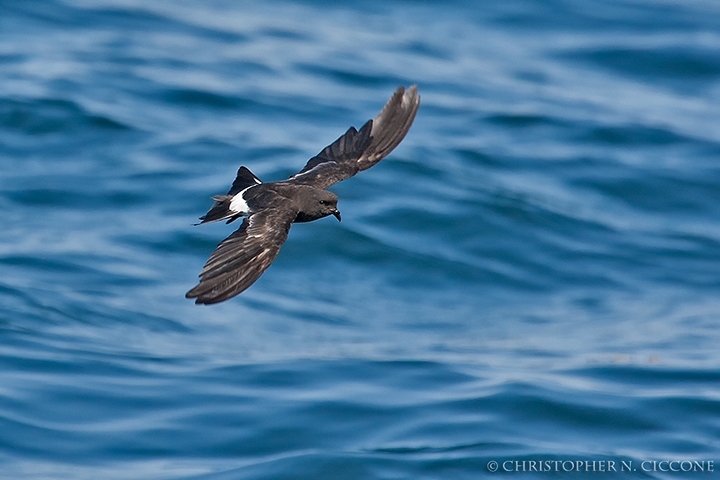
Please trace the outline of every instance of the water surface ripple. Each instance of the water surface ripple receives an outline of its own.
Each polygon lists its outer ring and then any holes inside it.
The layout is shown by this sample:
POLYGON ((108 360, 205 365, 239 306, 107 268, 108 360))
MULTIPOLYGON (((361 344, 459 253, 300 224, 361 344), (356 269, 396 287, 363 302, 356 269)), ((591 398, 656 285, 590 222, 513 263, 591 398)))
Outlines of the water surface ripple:
MULTIPOLYGON (((475 2, 367 2, 353 6, 317 1, 247 3, 222 1, 53 0, 0 3, 0 433, 0 478, 125 479, 252 479, 485 478, 490 461, 631 461, 642 478, 681 478, 679 474, 639 470, 643 460, 720 461, 720 68, 720 7, 716 2, 515 0, 481 6, 475 2), (371 170, 335 186, 344 220, 327 219, 296 227, 269 272, 237 299, 209 308, 199 308, 183 298, 213 247, 233 230, 226 225, 192 226, 243 163, 265 180, 283 179, 343 132, 373 116, 398 84, 419 84, 423 104, 410 134, 391 157, 371 170)), ((583 473, 512 472, 512 478, 581 477, 583 473)), ((620 473, 594 472, 593 478, 617 478, 620 473)))

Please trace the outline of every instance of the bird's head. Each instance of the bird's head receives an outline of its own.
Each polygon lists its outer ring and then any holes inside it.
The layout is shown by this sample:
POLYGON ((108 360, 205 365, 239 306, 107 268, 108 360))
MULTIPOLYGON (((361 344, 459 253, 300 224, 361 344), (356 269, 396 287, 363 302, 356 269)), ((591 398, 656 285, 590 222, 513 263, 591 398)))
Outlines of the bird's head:
POLYGON ((307 190, 307 193, 301 197, 301 210, 294 222, 306 222, 311 221, 331 215, 335 216, 340 221, 341 215, 337 208, 338 197, 333 193, 327 190, 312 188, 307 190))
POLYGON ((321 190, 317 197, 317 204, 322 217, 333 215, 339 221, 341 221, 341 215, 337 207, 338 197, 333 193, 327 190, 321 190))

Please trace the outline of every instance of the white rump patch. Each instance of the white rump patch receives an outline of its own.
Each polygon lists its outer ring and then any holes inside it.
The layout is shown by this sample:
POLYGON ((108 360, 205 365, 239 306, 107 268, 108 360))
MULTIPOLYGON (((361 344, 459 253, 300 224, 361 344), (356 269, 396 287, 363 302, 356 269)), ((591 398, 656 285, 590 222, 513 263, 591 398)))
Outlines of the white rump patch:
POLYGON ((230 210, 239 214, 247 214, 249 209, 248 205, 242 195, 251 187, 248 187, 236 194, 232 199, 229 206, 230 210))

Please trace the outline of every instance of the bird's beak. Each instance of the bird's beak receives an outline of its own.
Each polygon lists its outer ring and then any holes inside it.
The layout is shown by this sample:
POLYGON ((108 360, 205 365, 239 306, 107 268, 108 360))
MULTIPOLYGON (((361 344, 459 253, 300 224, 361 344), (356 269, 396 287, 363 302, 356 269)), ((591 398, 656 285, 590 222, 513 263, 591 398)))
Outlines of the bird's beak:
POLYGON ((341 221, 341 215, 339 211, 337 210, 336 210, 331 214, 339 221, 341 221))

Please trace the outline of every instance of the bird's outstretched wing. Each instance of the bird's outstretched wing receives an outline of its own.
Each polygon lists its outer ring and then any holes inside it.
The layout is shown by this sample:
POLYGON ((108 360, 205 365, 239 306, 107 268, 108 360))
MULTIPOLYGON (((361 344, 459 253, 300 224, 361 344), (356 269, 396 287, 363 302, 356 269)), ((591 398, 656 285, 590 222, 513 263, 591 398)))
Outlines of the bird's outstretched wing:
POLYGON ((376 164, 391 152, 404 138, 413 122, 419 106, 420 98, 417 92, 417 86, 413 85, 409 88, 399 87, 376 117, 366 123, 359 131, 352 127, 343 135, 316 156, 310 159, 301 171, 287 180, 291 183, 309 185, 319 188, 326 188, 376 164))
POLYGON ((258 279, 263 272, 269 267, 287 238, 290 227, 298 212, 292 209, 269 208, 253 213, 245 219, 239 229, 221 242, 212 254, 201 272, 199 284, 186 294, 186 298, 195 298, 196 304, 212 304, 226 300, 242 292, 258 279))

